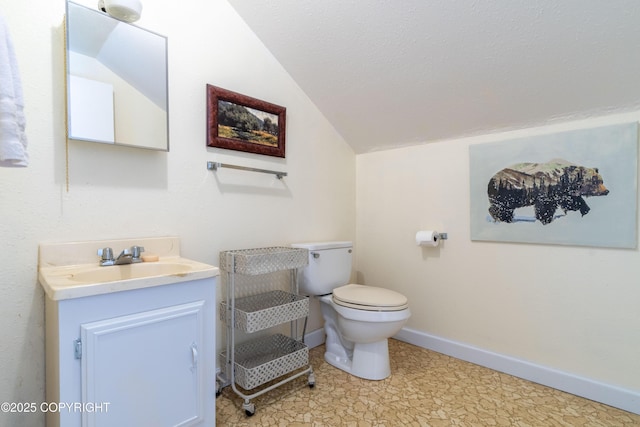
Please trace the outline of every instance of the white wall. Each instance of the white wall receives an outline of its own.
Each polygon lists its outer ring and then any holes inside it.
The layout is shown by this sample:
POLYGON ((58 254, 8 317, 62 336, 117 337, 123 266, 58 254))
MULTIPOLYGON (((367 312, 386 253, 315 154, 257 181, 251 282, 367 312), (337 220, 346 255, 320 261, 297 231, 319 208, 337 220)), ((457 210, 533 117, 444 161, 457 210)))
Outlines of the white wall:
MULTIPOLYGON (((43 294, 37 282, 38 242, 176 235, 182 238, 182 255, 196 260, 216 264, 220 250, 286 244, 296 241, 328 239, 355 239, 355 157, 353 152, 226 2, 202 0, 180 3, 157 0, 144 3, 143 18, 139 24, 169 37, 170 153, 163 153, 75 141, 70 142, 68 170, 65 159, 63 30, 64 0, 39 0, 27 2, 0 0, 0 11, 8 23, 17 53, 25 94, 27 129, 31 162, 27 169, 0 169, 0 240, 3 249, 0 258, 0 402, 40 402, 44 400, 44 315, 43 294), (209 83, 287 107, 287 157, 283 159, 205 148, 206 98, 205 85, 209 83), (205 170, 208 160, 286 171, 290 176, 279 182, 274 176, 224 169, 216 173, 205 170)), ((0 425, 43 426, 43 414, 0 414, 0 425)), ((97 2, 85 2, 93 8, 97 2)))
POLYGON ((638 113, 598 118, 586 121, 443 142, 358 155, 356 160, 357 226, 356 250, 358 279, 369 285, 389 287, 405 294, 409 299, 413 314, 406 327, 429 335, 471 346, 632 391, 640 397, 640 309, 640 258, 638 250, 470 241, 469 223, 469 146, 530 135, 637 121, 640 117, 638 113), (448 239, 438 248, 417 248, 414 238, 416 230, 433 229, 448 233, 448 239))

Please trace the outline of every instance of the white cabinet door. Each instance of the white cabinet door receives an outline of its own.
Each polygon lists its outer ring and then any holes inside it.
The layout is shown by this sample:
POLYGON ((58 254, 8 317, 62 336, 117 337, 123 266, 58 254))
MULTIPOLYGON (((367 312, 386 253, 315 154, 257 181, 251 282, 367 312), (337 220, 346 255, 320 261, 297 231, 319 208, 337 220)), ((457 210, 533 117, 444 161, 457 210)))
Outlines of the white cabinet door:
POLYGON ((198 350, 204 341, 204 300, 88 323, 81 324, 82 354, 82 404, 103 404, 101 411, 83 411, 83 426, 109 427, 118 426, 189 426, 201 423, 204 417, 204 371, 201 367, 198 350), (106 411, 103 403, 108 403, 106 411))

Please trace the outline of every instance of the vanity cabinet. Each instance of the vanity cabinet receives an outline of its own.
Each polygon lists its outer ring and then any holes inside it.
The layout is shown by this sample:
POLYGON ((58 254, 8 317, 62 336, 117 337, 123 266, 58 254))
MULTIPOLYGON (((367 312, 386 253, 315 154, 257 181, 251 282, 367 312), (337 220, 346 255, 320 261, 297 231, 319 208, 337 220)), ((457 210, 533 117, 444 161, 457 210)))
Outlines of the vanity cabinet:
POLYGON ((48 403, 64 403, 65 407, 47 413, 47 427, 102 426, 215 426, 215 295, 216 277, 203 279, 83 297, 57 300, 46 297, 46 391, 48 403))

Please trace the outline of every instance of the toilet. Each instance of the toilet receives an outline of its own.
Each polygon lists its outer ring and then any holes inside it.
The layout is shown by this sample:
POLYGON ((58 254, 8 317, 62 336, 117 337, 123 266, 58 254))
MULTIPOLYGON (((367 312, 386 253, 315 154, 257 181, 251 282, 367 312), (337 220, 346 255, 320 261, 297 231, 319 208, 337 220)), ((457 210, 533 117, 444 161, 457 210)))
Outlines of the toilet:
POLYGON ((382 380, 391 374, 388 349, 388 339, 399 331, 411 315, 406 296, 397 292, 382 288, 349 283, 351 272, 353 244, 347 241, 336 242, 306 243, 293 244, 292 247, 308 249, 309 253, 309 265, 302 270, 299 281, 299 287, 302 294, 320 298, 322 314, 325 322, 326 344, 325 360, 333 366, 361 378, 372 380, 382 380))

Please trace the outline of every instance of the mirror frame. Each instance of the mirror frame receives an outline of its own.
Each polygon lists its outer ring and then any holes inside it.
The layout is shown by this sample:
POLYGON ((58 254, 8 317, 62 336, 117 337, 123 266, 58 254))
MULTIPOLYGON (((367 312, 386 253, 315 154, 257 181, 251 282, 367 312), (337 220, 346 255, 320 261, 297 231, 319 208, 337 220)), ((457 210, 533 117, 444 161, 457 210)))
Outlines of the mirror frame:
MULTIPOLYGON (((169 116, 168 57, 168 38, 162 35, 138 26, 118 20, 103 12, 72 1, 67 0, 65 22, 65 51, 66 119, 67 139, 92 142, 168 152, 170 147, 169 116), (164 81, 159 93, 157 102, 139 92, 139 88, 122 78, 112 69, 104 66, 105 74, 112 74, 116 83, 105 82, 106 77, 90 79, 72 73, 72 61, 71 40, 75 30, 81 30, 80 34, 87 34, 86 38, 90 37, 107 39, 116 28, 125 33, 134 31, 149 37, 159 36, 158 45, 164 44, 164 57, 157 56, 158 63, 164 63, 164 81), (96 35, 82 31, 82 27, 90 26, 91 30, 101 26, 88 24, 78 25, 78 21, 72 19, 72 8, 80 8, 80 13, 95 14, 98 20, 111 30, 102 35, 96 35), (102 117, 105 139, 96 133, 97 138, 86 137, 90 134, 75 133, 72 124, 76 123, 76 129, 82 129, 83 123, 76 114, 75 121, 72 113, 82 111, 85 116, 92 119, 86 124, 85 129, 100 129, 100 124, 93 121, 94 117, 102 117), (135 88, 127 93, 136 95, 121 100, 113 86, 135 88), (152 135, 159 134, 158 138, 150 137, 147 143, 141 143, 145 135, 152 135), (79 83, 85 86, 74 86, 76 92, 72 91, 72 78, 75 85, 79 83), (161 145, 152 143, 161 139, 166 141, 161 145), (72 93, 81 94, 80 98, 72 97, 72 93), (148 111, 146 115, 140 116, 139 111, 148 111), (125 129, 126 136, 122 137, 122 129, 125 129), (146 130, 140 123, 148 124, 146 130), (77 101, 84 97, 85 103, 77 101), (140 104, 149 108, 140 108, 140 104), (162 100, 165 105, 162 109, 162 100), (161 123, 162 129, 157 125, 161 123)), ((115 47, 131 51, 133 43, 121 44, 115 47)), ((152 72, 157 66, 149 64, 147 72, 152 72)), ((143 57, 134 53, 132 57, 139 58, 143 57)), ((85 54, 77 53, 78 57, 85 54)))

